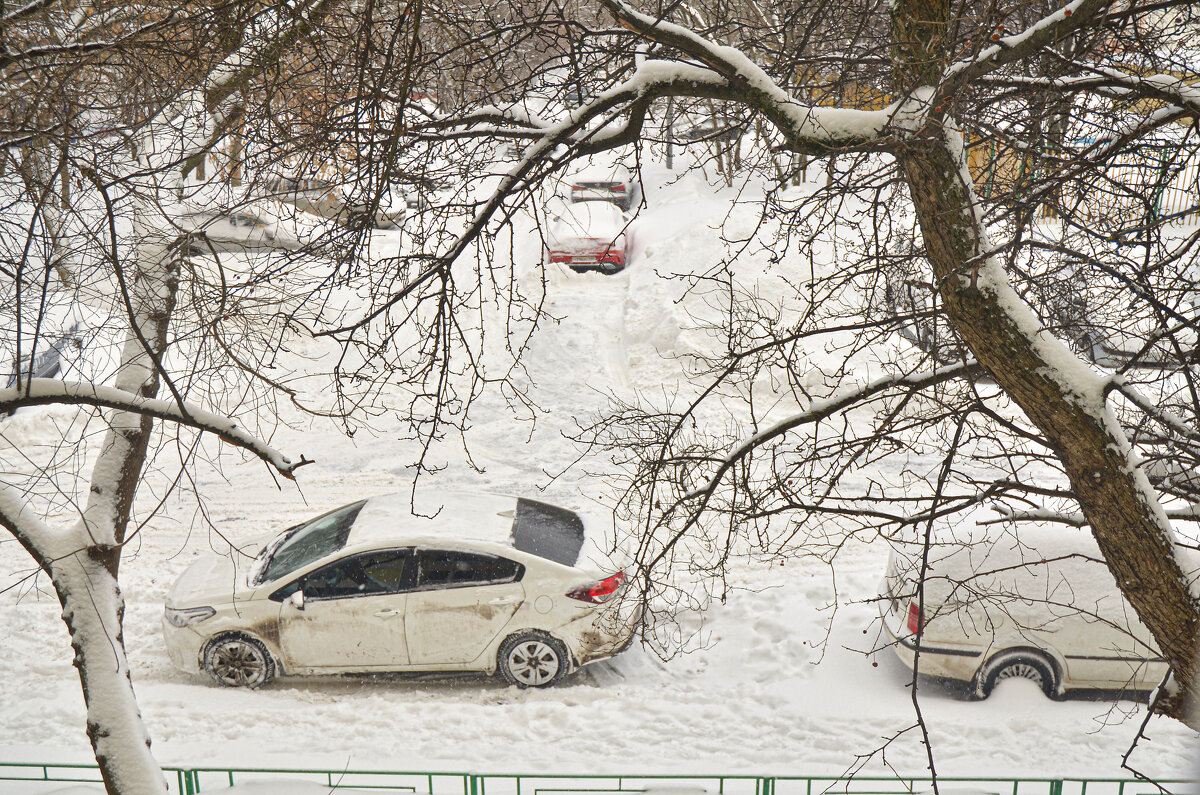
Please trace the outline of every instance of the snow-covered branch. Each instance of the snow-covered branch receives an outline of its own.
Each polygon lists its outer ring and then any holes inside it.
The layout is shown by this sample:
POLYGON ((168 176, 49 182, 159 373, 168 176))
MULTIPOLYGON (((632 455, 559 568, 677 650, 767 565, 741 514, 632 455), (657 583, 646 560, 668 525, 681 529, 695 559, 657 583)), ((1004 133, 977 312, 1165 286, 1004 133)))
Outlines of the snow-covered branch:
POLYGON ((980 370, 974 359, 930 371, 912 374, 879 378, 865 385, 836 394, 828 398, 812 401, 808 408, 756 433, 737 445, 727 454, 704 484, 683 496, 684 500, 700 498, 707 499, 734 465, 770 440, 781 437, 799 427, 818 423, 846 409, 860 404, 882 393, 895 389, 916 392, 980 370))
POLYGON ((1088 65, 1088 70, 1107 79, 1111 84, 1125 87, 1140 94, 1157 98, 1187 111, 1191 114, 1200 116, 1200 85, 1189 84, 1183 77, 1166 74, 1136 74, 1101 65, 1093 66, 1088 65))
MULTIPOLYGON (((715 44, 685 27, 637 11, 619 0, 600 0, 601 4, 615 16, 619 24, 652 41, 678 49, 702 64, 722 79, 729 90, 727 96, 716 97, 736 100, 764 114, 786 138, 788 148, 796 151, 822 154, 836 149, 866 144, 883 136, 890 119, 889 110, 869 111, 820 106, 799 102, 773 80, 765 71, 739 50, 715 44)), ((656 64, 658 69, 681 70, 687 65, 661 61, 647 61, 640 66, 631 81, 646 67, 656 64)))
POLYGON ((293 461, 239 426, 234 420, 191 405, 182 405, 173 401, 143 397, 120 389, 90 383, 66 382, 50 379, 36 378, 21 382, 19 386, 0 390, 0 412, 8 412, 22 407, 53 404, 89 405, 120 410, 173 422, 214 434, 228 443, 249 451, 289 478, 298 467, 313 462, 302 456, 299 461, 293 461))
POLYGON ((1002 86, 1070 92, 1089 91, 1116 98, 1146 97, 1158 99, 1167 105, 1176 118, 1186 115, 1200 115, 1200 86, 1190 84, 1183 78, 1168 74, 1155 74, 1141 75, 1101 66, 1087 66, 1089 73, 1057 77, 1044 77, 1013 75, 985 79, 987 83, 1002 86))
POLYGON ((1020 61, 1079 30, 1095 23, 1112 4, 1112 0, 1073 0, 1022 31, 1008 36, 996 36, 993 43, 970 56, 954 63, 946 70, 939 88, 939 96, 947 96, 975 80, 1006 65, 1020 61))
POLYGON ((213 68, 198 86, 180 94, 145 125, 139 135, 141 155, 159 166, 183 162, 185 174, 194 164, 195 159, 212 146, 215 131, 224 126, 226 118, 237 111, 236 106, 223 107, 229 99, 267 66, 277 62, 281 53, 305 36, 337 5, 340 0, 307 0, 299 5, 281 4, 264 11, 249 27, 245 41, 213 68))

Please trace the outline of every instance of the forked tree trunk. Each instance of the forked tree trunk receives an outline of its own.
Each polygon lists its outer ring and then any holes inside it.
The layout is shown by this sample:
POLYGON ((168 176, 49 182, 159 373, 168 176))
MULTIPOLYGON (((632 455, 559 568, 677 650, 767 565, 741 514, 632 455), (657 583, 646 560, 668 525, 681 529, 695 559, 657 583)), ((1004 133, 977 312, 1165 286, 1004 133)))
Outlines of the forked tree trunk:
MULTIPOLYGON (((935 112, 898 153, 899 163, 910 190, 932 268, 949 319, 971 351, 1044 436, 1063 465, 1072 488, 1120 590, 1152 633, 1179 686, 1158 702, 1158 710, 1199 729, 1200 720, 1185 709, 1196 689, 1197 630, 1200 626, 1200 603, 1193 595, 1174 548, 1172 531, 1142 472, 1134 465, 1128 440, 1105 405, 1104 382, 1043 329, 1009 284, 997 257, 991 255, 967 169, 961 141, 950 120, 935 112)), ((947 0, 899 0, 893 4, 894 65, 901 90, 935 83, 946 55, 936 51, 950 14, 947 0)))
MULTIPOLYGON (((124 605, 118 584, 121 552, 153 430, 151 417, 118 410, 109 417, 109 429, 95 466, 78 537, 100 541, 51 564, 49 568, 70 634, 87 710, 87 732, 108 793, 124 795, 158 795, 166 790, 162 770, 150 752, 150 739, 137 706, 123 640, 124 605)), ((178 287, 177 254, 166 234, 156 228, 153 213, 148 206, 134 224, 140 231, 134 263, 127 276, 132 315, 114 387, 152 399, 159 391, 160 377, 156 361, 164 352, 178 287)))

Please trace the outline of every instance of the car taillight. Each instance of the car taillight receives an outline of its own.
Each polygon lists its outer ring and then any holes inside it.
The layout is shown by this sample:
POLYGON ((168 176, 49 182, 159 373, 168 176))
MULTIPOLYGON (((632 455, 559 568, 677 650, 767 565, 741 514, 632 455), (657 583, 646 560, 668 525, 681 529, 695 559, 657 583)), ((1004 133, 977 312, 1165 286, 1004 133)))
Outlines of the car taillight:
POLYGON ((602 262, 609 262, 617 264, 621 264, 623 261, 623 253, 617 250, 609 249, 602 254, 601 259, 602 262))
POLYGON ((910 602, 907 617, 907 627, 910 633, 915 636, 920 636, 922 629, 922 619, 920 607, 916 602, 910 602))
POLYGON ((626 580, 626 574, 621 571, 602 580, 578 587, 567 592, 566 597, 590 603, 602 603, 613 597, 626 580))
POLYGON ((626 190, 626 186, 623 184, 614 184, 610 186, 610 190, 614 192, 623 192, 626 190))

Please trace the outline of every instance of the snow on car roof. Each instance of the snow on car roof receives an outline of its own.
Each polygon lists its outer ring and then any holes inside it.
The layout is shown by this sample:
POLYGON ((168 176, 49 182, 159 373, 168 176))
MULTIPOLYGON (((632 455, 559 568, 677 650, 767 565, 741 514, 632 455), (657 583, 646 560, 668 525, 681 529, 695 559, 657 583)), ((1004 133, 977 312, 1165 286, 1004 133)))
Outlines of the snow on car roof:
POLYGON ((618 164, 597 164, 593 163, 586 166, 577 172, 570 178, 574 181, 628 181, 631 172, 625 167, 618 164))
POLYGON ((586 201, 569 205, 559 217, 552 232, 554 237, 560 239, 574 236, 585 237, 614 237, 624 231, 627 222, 619 207, 607 201, 586 201))
POLYGON ((482 493, 439 491, 434 494, 418 494, 415 499, 407 491, 370 498, 356 517, 347 541, 347 546, 394 540, 438 539, 473 540, 510 545, 517 501, 515 497, 482 493))

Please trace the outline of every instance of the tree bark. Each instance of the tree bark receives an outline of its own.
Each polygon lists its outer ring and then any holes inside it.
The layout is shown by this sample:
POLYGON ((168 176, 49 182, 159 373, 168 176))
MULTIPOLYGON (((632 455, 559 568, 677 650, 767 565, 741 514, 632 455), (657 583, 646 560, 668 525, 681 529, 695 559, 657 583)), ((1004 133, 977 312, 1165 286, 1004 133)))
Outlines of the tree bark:
MULTIPOLYGON (((1043 329, 1009 284, 998 259, 991 255, 965 162, 965 152, 952 121, 934 110, 922 128, 910 134, 896 155, 910 190, 934 275, 949 319, 970 350, 1043 435, 1061 461, 1072 488, 1118 586, 1152 634, 1178 685, 1157 702, 1158 710, 1199 729, 1200 721, 1185 708, 1196 689, 1197 630, 1200 625, 1200 608, 1175 551, 1173 533, 1142 472, 1135 465, 1127 438, 1105 405, 1104 382, 1043 329)), ((916 0, 893 5, 894 65, 899 83, 911 90, 942 71, 930 65, 939 59, 923 43, 939 41, 950 10, 946 0, 916 0)))

